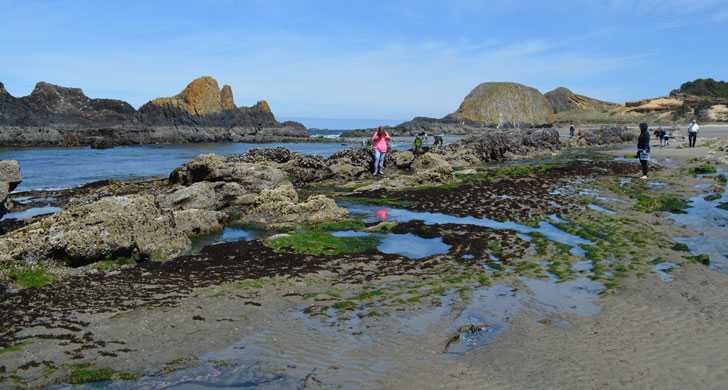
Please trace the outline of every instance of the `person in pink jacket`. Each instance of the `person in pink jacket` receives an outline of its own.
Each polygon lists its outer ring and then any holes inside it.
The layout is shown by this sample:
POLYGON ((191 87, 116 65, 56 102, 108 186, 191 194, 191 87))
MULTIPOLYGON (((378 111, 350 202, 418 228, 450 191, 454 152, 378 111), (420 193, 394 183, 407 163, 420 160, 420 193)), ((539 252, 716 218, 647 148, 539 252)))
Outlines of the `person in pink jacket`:
POLYGON ((373 135, 371 139, 371 143, 373 148, 374 156, 374 175, 383 175, 383 172, 385 157, 388 150, 388 143, 391 137, 382 127, 379 127, 373 135))

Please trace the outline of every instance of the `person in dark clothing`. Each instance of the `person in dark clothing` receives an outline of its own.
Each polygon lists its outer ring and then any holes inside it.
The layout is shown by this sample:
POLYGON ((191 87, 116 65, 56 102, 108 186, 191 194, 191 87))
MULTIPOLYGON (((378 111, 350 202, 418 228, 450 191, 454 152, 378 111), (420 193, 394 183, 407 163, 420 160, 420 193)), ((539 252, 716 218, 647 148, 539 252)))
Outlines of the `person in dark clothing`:
POLYGON ((573 138, 575 136, 576 130, 574 125, 572 124, 571 123, 569 130, 570 138, 573 138))
POLYGON ((641 179, 647 179, 649 159, 650 147, 650 141, 651 137, 648 131, 648 126, 646 123, 642 123, 639 125, 640 129, 640 134, 638 138, 637 153, 637 158, 639 159, 642 169, 643 177, 642 175, 641 179))

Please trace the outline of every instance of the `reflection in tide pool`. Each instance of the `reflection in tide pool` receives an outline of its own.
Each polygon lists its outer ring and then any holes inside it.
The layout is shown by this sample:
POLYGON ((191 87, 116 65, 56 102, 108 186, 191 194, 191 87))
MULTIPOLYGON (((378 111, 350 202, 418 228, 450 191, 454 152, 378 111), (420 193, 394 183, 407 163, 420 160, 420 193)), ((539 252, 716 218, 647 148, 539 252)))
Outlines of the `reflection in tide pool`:
POLYGON ((3 216, 0 220, 27 220, 32 218, 38 216, 53 214, 57 213, 61 211, 61 209, 56 207, 36 207, 21 211, 8 213, 3 216))
POLYGON ((670 214, 671 218, 677 223, 688 227, 689 229, 700 233, 699 235, 690 237, 676 237, 675 241, 686 244, 693 255, 705 254, 710 256, 711 263, 710 267, 716 271, 728 272, 728 236, 728 211, 718 208, 717 205, 726 201, 726 194, 720 199, 711 202, 706 200, 701 196, 690 198, 690 206, 684 214, 670 214))
POLYGON ((233 226, 227 226, 220 232, 200 237, 193 240, 192 252, 197 253, 206 246, 213 245, 219 243, 241 241, 250 241, 255 239, 260 236, 260 232, 243 227, 233 226))
POLYGON ((380 241, 377 247, 378 251, 388 254, 397 254, 412 259, 419 259, 439 254, 443 254, 449 252, 450 246, 444 243, 441 237, 431 238, 423 238, 413 234, 403 234, 385 233, 381 234, 353 231, 341 231, 332 233, 335 237, 355 237, 372 236, 379 237, 380 241))
POLYGON ((182 369, 163 376, 145 376, 137 380, 93 383, 84 385, 62 385, 48 388, 52 390, 84 389, 135 390, 159 390, 164 389, 187 390, 222 389, 254 389, 258 390, 277 389, 302 389, 303 380, 288 377, 270 372, 265 372, 256 365, 248 362, 244 365, 230 360, 219 366, 215 360, 208 360, 195 367, 182 369))
POLYGON ((421 212, 402 209, 371 205, 367 205, 348 202, 340 202, 340 206, 346 208, 351 215, 363 217, 367 223, 385 221, 406 222, 415 220, 423 222, 428 225, 443 224, 455 224, 480 226, 500 230, 511 230, 523 234, 537 232, 542 234, 549 240, 572 246, 572 254, 579 256, 584 256, 584 250, 578 246, 591 244, 591 242, 580 237, 568 233, 545 221, 541 221, 537 227, 528 226, 509 221, 503 222, 485 218, 479 218, 470 216, 460 217, 441 213, 421 212))
POLYGON ((677 264, 670 262, 664 262, 655 265, 655 271, 663 282, 668 283, 672 282, 674 277, 670 274, 677 266, 677 264))

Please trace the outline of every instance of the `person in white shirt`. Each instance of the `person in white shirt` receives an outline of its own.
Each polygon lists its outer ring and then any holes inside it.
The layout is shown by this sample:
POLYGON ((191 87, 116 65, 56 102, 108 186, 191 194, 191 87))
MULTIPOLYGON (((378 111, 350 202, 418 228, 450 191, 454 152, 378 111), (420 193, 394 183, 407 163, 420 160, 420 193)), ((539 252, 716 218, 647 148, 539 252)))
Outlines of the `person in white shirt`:
POLYGON ((699 126, 695 120, 692 120, 688 126, 688 131, 689 147, 695 147, 698 131, 700 127, 699 126))

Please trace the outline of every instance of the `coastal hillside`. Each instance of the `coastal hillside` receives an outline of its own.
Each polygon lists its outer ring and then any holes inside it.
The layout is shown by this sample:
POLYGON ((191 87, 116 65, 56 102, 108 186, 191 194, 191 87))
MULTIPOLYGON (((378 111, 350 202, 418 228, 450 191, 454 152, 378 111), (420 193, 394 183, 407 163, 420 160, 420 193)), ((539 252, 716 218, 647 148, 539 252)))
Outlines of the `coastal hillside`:
POLYGON ((307 131, 302 124, 294 122, 278 122, 266 101, 261 101, 250 107, 236 107, 233 92, 229 84, 220 89, 215 78, 207 76, 196 79, 186 86, 183 91, 173 97, 153 99, 138 110, 122 100, 88 98, 80 88, 69 88, 44 82, 38 82, 29 96, 13 97, 0 82, 0 146, 32 146, 47 145, 66 146, 89 145, 101 147, 129 144, 152 143, 229 142, 278 140, 293 137, 307 137, 307 131))
POLYGON ((671 91, 670 95, 627 102, 623 104, 614 104, 575 94, 564 88, 559 88, 546 94, 555 112, 557 122, 562 123, 570 122, 589 123, 633 123, 641 121, 662 123, 679 122, 686 122, 694 118, 704 122, 723 122, 728 121, 728 83, 709 79, 698 79, 683 84, 679 89, 671 91))

